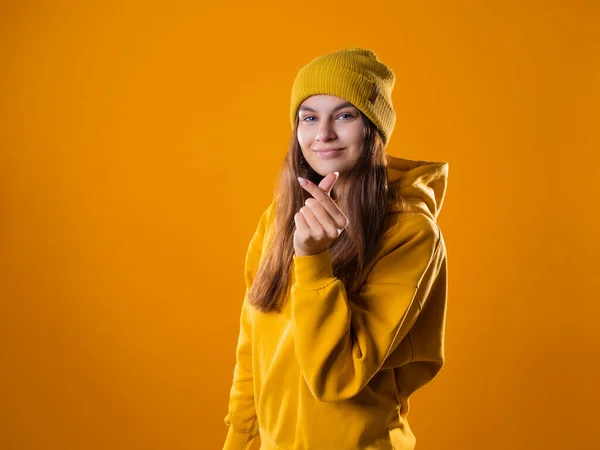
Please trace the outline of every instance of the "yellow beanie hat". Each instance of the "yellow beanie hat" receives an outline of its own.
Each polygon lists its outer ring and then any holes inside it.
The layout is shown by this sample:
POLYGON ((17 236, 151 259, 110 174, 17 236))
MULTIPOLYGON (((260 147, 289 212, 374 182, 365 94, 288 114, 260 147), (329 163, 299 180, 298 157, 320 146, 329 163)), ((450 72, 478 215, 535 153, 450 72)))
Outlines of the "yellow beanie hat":
POLYGON ((290 115, 292 127, 294 127, 298 108, 305 99, 315 94, 325 94, 340 97, 350 102, 367 116, 373 122, 380 132, 384 143, 388 143, 394 128, 396 117, 391 96, 395 81, 395 73, 381 62, 373 51, 356 47, 351 47, 322 55, 311 61, 300 69, 294 81, 292 89, 290 115))

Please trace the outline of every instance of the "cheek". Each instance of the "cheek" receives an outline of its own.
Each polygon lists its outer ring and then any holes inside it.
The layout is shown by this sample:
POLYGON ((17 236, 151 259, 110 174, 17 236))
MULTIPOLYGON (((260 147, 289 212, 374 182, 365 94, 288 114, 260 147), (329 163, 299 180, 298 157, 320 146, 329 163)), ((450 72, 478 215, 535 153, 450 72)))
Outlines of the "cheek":
POLYGON ((364 138, 364 132, 362 124, 361 125, 354 128, 353 131, 353 137, 356 142, 362 142, 364 138))
POLYGON ((339 137, 348 143, 356 144, 362 142, 363 138, 363 134, 362 123, 359 127, 358 123, 356 126, 349 126, 341 128, 338 133, 338 137, 339 137))
POLYGON ((307 147, 310 143, 312 138, 310 133, 307 132, 302 130, 298 130, 297 135, 298 142, 299 142, 301 147, 303 148, 307 147))
POLYGON ((357 148, 361 146, 363 141, 363 135, 358 133, 352 132, 345 134, 342 138, 340 135, 340 137, 347 146, 351 146, 352 147, 357 148))

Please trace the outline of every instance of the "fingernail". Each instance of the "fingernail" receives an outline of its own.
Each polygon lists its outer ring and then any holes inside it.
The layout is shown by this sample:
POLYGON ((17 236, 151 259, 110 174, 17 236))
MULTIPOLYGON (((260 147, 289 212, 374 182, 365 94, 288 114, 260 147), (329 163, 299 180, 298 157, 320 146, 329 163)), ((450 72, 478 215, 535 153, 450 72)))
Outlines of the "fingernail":
POLYGON ((304 186, 308 183, 307 182, 304 178, 300 177, 298 177, 298 180, 301 185, 304 186))
POLYGON ((334 173, 336 176, 336 178, 339 178, 339 172, 335 171, 337 172, 334 172, 334 173))

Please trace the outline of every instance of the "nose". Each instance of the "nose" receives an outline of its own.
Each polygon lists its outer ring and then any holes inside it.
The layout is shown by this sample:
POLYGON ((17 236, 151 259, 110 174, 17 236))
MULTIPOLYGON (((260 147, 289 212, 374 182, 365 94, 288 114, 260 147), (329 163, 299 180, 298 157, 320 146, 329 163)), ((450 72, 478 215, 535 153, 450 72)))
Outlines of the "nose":
POLYGON ((322 120, 319 126, 318 133, 316 137, 316 140, 324 142, 331 139, 335 139, 335 134, 333 128, 334 128, 330 120, 322 120))

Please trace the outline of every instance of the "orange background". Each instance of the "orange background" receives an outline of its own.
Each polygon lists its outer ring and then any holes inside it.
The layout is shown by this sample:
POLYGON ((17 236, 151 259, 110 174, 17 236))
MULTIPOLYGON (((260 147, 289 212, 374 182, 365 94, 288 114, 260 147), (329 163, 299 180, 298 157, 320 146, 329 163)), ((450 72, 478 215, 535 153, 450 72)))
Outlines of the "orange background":
POLYGON ((0 447, 5 450, 221 449, 226 433, 224 422, 233 372, 240 306, 244 290, 243 265, 247 244, 270 198, 291 132, 288 116, 290 90, 297 70, 317 55, 351 45, 371 48, 398 75, 393 97, 398 120, 387 152, 401 157, 449 161, 449 190, 439 219, 449 254, 449 295, 445 366, 436 379, 412 396, 410 418, 419 450, 600 449, 597 427, 600 377, 598 223, 600 84, 600 5, 593 1, 411 2, 373 1, 365 2, 126 2, 1 2, 0 11, 0 447))

